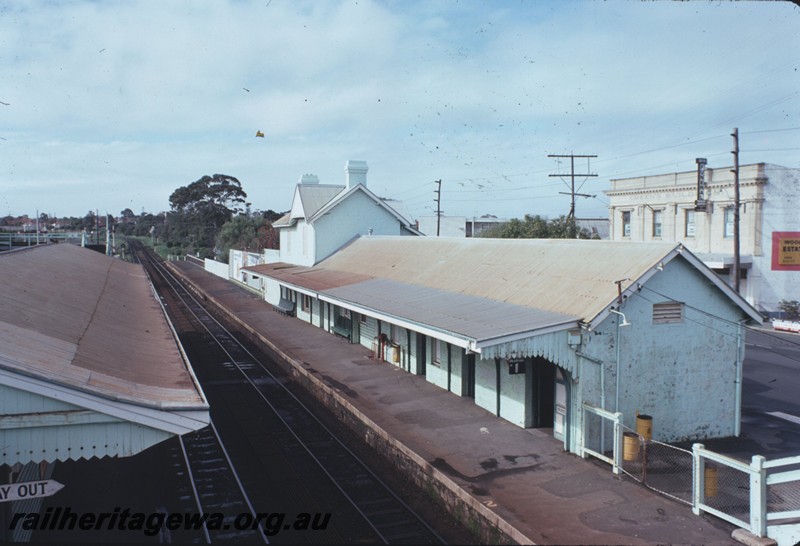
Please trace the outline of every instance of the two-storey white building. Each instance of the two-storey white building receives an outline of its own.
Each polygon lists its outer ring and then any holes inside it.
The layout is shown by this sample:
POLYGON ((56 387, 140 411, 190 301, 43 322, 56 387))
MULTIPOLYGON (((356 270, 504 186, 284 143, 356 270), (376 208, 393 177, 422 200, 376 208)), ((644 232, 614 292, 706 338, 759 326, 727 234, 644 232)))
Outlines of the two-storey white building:
MULTIPOLYGON (((705 210, 696 210, 695 202, 698 196, 698 171, 694 171, 612 180, 610 190, 605 192, 610 201, 611 240, 621 241, 665 241, 682 243, 731 285, 734 260, 734 179, 731 167, 704 170, 703 196, 706 202, 705 210)), ((777 312, 779 300, 800 300, 800 170, 771 164, 759 163, 740 166, 740 293, 762 313, 771 314, 777 312)))
POLYGON ((410 221, 397 210, 403 204, 378 197, 366 187, 368 167, 366 162, 350 160, 345 165, 346 185, 320 184, 317 175, 303 175, 295 189, 290 211, 272 225, 280 234, 280 250, 274 260, 293 264, 310 266, 329 256, 344 244, 358 235, 421 235, 410 221))

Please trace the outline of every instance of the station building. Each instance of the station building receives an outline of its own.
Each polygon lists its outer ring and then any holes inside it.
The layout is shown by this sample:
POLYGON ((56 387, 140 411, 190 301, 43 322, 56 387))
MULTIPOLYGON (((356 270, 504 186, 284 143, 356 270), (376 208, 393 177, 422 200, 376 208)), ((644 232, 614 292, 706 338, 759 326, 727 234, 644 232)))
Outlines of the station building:
MULTIPOLYGON (((681 243, 586 240, 533 240, 419 236, 407 220, 366 189, 365 163, 347 162, 347 186, 328 191, 313 178, 304 177, 296 187, 290 212, 279 224, 282 248, 259 255, 232 251, 230 263, 217 273, 258 290, 274 309, 325 330, 347 342, 368 347, 376 357, 457 395, 470 398, 484 409, 519 426, 549 428, 568 450, 579 454, 589 438, 583 438, 583 404, 623 414, 626 426, 634 427, 637 414, 651 415, 656 440, 674 441, 739 435, 745 323, 762 321, 759 312, 681 243)), ((207 271, 223 264, 206 264, 207 271)))
POLYGON ((282 262, 245 267, 245 271, 261 281, 265 299, 279 309, 290 301, 290 315, 372 350, 374 355, 459 396, 472 398, 477 405, 519 426, 551 428, 567 450, 579 453, 582 445, 582 404, 624 413, 626 425, 633 427, 637 413, 653 416, 655 439, 666 441, 732 436, 739 433, 742 362, 744 357, 744 323, 762 319, 750 305, 681 244, 570 240, 504 240, 457 238, 363 236, 312 267, 282 262))

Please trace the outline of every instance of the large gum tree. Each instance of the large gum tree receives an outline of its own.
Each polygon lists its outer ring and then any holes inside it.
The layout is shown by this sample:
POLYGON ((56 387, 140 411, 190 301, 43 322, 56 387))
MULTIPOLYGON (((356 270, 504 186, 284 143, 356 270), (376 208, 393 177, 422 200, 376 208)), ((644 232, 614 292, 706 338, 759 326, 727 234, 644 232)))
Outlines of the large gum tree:
POLYGON ((242 189, 240 181, 232 176, 216 173, 212 176, 207 175, 188 185, 178 188, 171 194, 169 201, 173 212, 168 219, 167 238, 187 243, 198 252, 208 255, 213 254, 214 241, 222 226, 243 209, 247 195, 242 189))

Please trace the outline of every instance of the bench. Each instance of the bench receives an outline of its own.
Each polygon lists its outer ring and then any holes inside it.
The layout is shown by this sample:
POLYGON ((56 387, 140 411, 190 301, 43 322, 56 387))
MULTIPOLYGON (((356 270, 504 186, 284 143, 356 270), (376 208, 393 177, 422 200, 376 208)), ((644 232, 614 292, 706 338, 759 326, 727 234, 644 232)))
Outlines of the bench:
POLYGON ((274 310, 287 316, 294 316, 295 307, 295 303, 282 297, 281 296, 279 303, 273 306, 274 310))
POLYGON ((351 340, 350 328, 342 325, 333 325, 332 331, 336 336, 340 337, 345 338, 349 341, 351 340))

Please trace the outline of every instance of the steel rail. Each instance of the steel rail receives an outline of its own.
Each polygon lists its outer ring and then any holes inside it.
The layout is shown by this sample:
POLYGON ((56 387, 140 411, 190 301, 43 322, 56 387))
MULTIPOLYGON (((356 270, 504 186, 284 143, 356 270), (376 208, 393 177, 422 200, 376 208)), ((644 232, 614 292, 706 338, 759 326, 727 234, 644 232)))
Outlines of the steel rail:
MULTIPOLYGON (((148 255, 148 261, 184 304, 188 310, 229 358, 231 362, 280 420, 302 448, 307 452, 365 521, 384 542, 389 544, 400 538, 399 534, 389 535, 389 531, 398 524, 375 523, 379 515, 387 515, 392 509, 379 510, 377 515, 370 515, 367 503, 354 498, 339 478, 334 476, 321 458, 295 430, 257 384, 244 368, 242 359, 231 353, 231 345, 226 346, 221 340, 223 337, 233 343, 235 349, 241 351, 249 358, 250 362, 257 365, 260 371, 267 374, 275 387, 279 387, 291 400, 327 434, 329 438, 353 460, 363 472, 407 514, 411 516, 429 538, 430 542, 443 544, 444 540, 355 454, 315 416, 313 412, 302 402, 257 358, 193 296, 178 278, 157 260, 151 259, 148 255), (214 333, 209 324, 219 330, 214 333)), ((403 533, 403 541, 409 540, 409 533, 403 533)), ((419 534, 413 538, 418 542, 423 534, 419 534)))

